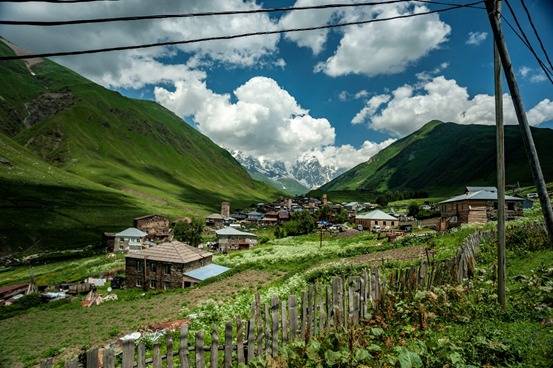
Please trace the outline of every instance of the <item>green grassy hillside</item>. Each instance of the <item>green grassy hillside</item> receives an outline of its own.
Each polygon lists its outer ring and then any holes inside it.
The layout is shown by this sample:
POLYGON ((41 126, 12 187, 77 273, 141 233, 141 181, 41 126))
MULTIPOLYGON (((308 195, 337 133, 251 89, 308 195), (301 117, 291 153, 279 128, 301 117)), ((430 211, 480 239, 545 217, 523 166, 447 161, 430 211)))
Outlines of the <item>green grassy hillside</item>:
MULTIPOLYGON (((321 187, 318 192, 358 193, 383 193, 391 191, 425 191, 432 195, 446 195, 461 191, 465 185, 494 185, 496 179, 495 160, 495 126, 463 125, 431 121, 416 132, 394 143, 380 152, 368 161, 357 166, 321 187)), ((505 130, 506 160, 506 178, 508 184, 528 185, 532 183, 531 175, 525 153, 518 126, 507 126, 505 130)), ((537 147, 546 181, 553 181, 553 130, 533 128, 532 132, 537 147)))
MULTIPOLYGON (((51 61, 45 60, 29 69, 21 62, 0 62, 0 85, 5 86, 0 93, 0 156, 1 213, 0 218, 0 253, 18 250, 61 248, 74 248, 99 241, 102 231, 114 230, 130 224, 133 216, 156 211, 173 217, 204 214, 217 208, 222 200, 230 200, 233 207, 242 207, 255 202, 270 200, 278 195, 278 191, 263 183, 253 180, 231 155, 169 111, 154 102, 130 99, 106 89, 51 61)), ((12 54, 11 50, 0 41, 0 54, 12 54)))

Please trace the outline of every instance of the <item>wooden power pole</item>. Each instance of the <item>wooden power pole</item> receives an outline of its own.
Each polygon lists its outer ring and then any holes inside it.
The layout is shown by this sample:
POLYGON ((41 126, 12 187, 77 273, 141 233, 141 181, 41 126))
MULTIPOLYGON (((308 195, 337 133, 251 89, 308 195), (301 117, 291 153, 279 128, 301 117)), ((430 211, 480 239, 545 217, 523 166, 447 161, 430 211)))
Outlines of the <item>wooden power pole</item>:
MULTIPOLYGON (((497 287, 498 301, 503 309, 506 307, 506 294, 505 290, 506 274, 505 235, 505 160, 504 137, 503 108, 501 81, 501 63, 497 45, 496 47, 494 42, 493 52, 494 50, 494 74, 495 96, 496 143, 497 155, 497 199, 498 203, 497 222, 497 287)), ((496 20, 500 24, 500 0, 495 0, 496 20)))
POLYGON ((515 110, 527 156, 529 161, 533 179, 536 186, 542 209, 547 232, 551 243, 553 243, 553 211, 546 187, 537 152, 533 139, 519 90, 513 70, 510 58, 502 32, 497 18, 495 15, 495 0, 485 0, 486 7, 495 42, 501 61, 515 110))

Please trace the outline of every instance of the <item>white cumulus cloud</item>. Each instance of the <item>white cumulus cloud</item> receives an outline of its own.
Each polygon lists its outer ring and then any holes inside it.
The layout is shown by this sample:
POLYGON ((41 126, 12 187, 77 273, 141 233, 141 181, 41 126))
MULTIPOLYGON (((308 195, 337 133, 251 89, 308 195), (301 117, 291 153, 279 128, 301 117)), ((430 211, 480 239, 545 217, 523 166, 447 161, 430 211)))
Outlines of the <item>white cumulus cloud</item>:
MULTIPOLYGON (((452 28, 441 20, 437 14, 426 15, 426 16, 398 19, 392 21, 372 23, 364 25, 344 28, 342 37, 334 54, 324 61, 316 65, 315 70, 334 77, 352 74, 360 74, 371 76, 382 74, 392 74, 404 71, 408 65, 423 57, 446 41, 452 28)), ((367 10, 363 10, 344 12, 340 19, 346 21, 353 21, 363 19, 384 18, 424 12, 429 9, 424 6, 414 6, 410 4, 403 3, 401 4, 387 5, 371 7, 367 10)))
MULTIPOLYGON (((149 43, 172 40, 183 40, 264 30, 275 30, 279 25, 266 14, 256 14, 219 17, 178 18, 147 21, 119 22, 57 27, 32 27, 0 26, 0 35, 21 47, 37 52, 69 50, 149 43)), ((162 58, 175 52, 175 48, 157 48, 129 51, 55 58, 62 64, 97 82, 113 87, 141 88, 146 84, 160 83, 183 78, 181 69, 217 62, 232 66, 251 66, 274 54, 278 47, 279 34, 260 37, 251 37, 227 41, 217 41, 177 46, 176 49, 191 53, 193 59, 186 65, 171 65, 162 58)), ((143 0, 72 4, 63 6, 43 3, 0 4, 0 14, 7 19, 65 20, 65 19, 90 18, 133 15, 257 9, 262 7, 253 1, 231 0, 214 0, 208 1, 196 0, 184 1, 162 0, 155 1, 143 0)), ((285 65, 284 60, 276 60, 275 65, 281 67, 285 65)))
POLYGON ((487 32, 469 32, 467 40, 465 42, 466 44, 474 46, 478 46, 479 45, 485 41, 487 37, 487 32))
MULTIPOLYGON (((372 129, 383 131, 399 137, 412 133, 429 121, 435 119, 465 124, 495 124, 494 97, 486 94, 480 94, 470 97, 466 88, 459 86, 455 80, 449 80, 442 76, 438 76, 419 86, 404 85, 398 88, 388 95, 379 95, 379 101, 368 101, 366 106, 356 115, 354 123, 367 122, 372 129)), ((530 125, 537 125, 553 119, 553 101, 545 99, 526 112, 530 125)), ((504 111, 504 120, 506 124, 516 124, 517 120, 510 96, 504 93, 503 97, 504 111)))
POLYGON ((390 140, 380 143, 366 142, 358 149, 350 145, 335 146, 335 129, 326 118, 312 116, 309 111, 301 106, 294 97, 270 78, 258 76, 252 78, 234 90, 233 95, 217 93, 207 87, 204 74, 191 72, 182 80, 176 82, 173 91, 157 86, 154 91, 156 101, 183 117, 191 117, 196 123, 199 130, 220 145, 265 160, 277 160, 291 163, 307 153, 314 155, 323 163, 327 163, 338 168, 349 168, 367 159, 391 142, 390 140))

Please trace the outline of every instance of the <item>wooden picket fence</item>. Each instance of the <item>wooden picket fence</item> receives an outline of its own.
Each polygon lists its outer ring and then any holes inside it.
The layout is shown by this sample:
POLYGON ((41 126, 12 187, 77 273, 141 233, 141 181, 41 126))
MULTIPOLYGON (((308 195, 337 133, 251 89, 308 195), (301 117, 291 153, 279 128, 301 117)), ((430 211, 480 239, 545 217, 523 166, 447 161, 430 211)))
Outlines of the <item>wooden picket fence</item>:
MULTIPOLYGON (((121 348, 117 355, 114 349, 90 349, 84 356, 65 362, 65 368, 91 368, 140 368, 153 367, 182 368, 229 367, 248 363, 259 357, 276 356, 283 345, 298 339, 308 342, 312 337, 322 335, 328 328, 354 326, 368 317, 372 309, 377 308, 387 290, 399 292, 409 292, 443 284, 456 284, 472 276, 475 270, 478 247, 483 238, 488 237, 490 233, 478 232, 468 236, 453 259, 435 262, 428 258, 419 265, 407 268, 391 270, 386 279, 379 268, 363 270, 361 274, 344 278, 334 276, 329 284, 318 280, 301 293, 300 301, 296 295, 289 295, 285 301, 273 296, 270 303, 262 303, 258 293, 252 303, 249 320, 236 319, 225 324, 224 335, 221 341, 218 327, 214 325, 209 337, 198 331, 193 336, 189 336, 188 325, 182 326, 176 342, 172 333, 167 335, 152 344, 152 349, 148 351, 144 342, 130 340, 120 341, 121 348)), ((53 366, 52 358, 41 362, 41 367, 48 368, 53 366)))

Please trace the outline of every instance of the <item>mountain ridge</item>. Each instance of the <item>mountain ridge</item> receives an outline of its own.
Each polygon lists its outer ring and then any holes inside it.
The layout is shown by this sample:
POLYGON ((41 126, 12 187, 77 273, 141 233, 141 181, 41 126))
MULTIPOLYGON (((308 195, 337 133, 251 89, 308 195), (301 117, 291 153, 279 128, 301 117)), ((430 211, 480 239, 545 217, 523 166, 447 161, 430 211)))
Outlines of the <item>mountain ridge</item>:
MULTIPOLYGON (((369 160, 349 170, 318 189, 317 193, 342 192, 360 192, 380 194, 392 191, 408 192, 425 191, 432 195, 449 195, 459 191, 466 185, 495 185, 495 126, 473 124, 466 125, 434 120, 429 122, 417 131, 395 142, 375 155, 369 160)), ((518 126, 505 126, 507 184, 533 184, 518 126)), ((549 146, 553 139, 553 129, 532 127, 532 131, 539 154, 544 175, 548 181, 553 181, 553 155, 549 146)))
MULTIPOLYGON (((132 224, 132 217, 149 213, 159 213, 174 218, 204 214, 217 210, 222 200, 230 200, 234 209, 278 197, 281 193, 269 186, 251 178, 245 169, 225 150, 165 108, 152 101, 130 99, 96 84, 72 71, 45 58, 31 67, 19 61, 0 62, 0 84, 11 87, 0 91, 0 157, 6 158, 0 166, 1 195, 0 206, 0 244, 2 251, 78 247, 99 242, 103 231, 113 231, 132 224), (80 192, 86 205, 79 212, 80 192), (59 180, 48 177, 47 172, 56 172, 59 180), (23 217, 30 219, 26 225, 16 219, 23 217)), ((0 54, 14 54, 8 46, 0 41, 0 54)))

